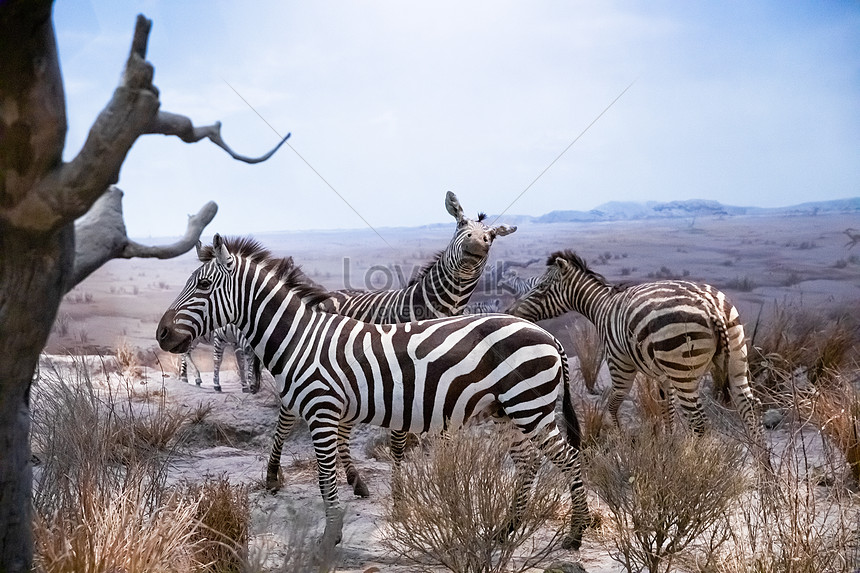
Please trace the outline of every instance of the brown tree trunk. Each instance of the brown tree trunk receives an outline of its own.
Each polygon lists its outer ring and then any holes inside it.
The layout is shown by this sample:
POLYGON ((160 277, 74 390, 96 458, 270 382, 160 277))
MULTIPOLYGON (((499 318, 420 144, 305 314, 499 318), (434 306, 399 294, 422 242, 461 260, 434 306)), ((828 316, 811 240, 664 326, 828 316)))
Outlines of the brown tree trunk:
MULTIPOLYGON (((0 572, 30 571, 33 555, 31 496, 32 473, 29 437, 30 418, 29 401, 30 386, 39 355, 47 339, 64 291, 66 277, 71 273, 74 253, 73 227, 71 223, 59 226, 46 233, 20 226, 20 214, 15 212, 29 192, 60 163, 66 129, 64 97, 51 18, 51 2, 0 3, 0 109, 0 235, 0 572)), ((46 212, 35 209, 26 215, 39 225, 46 212)))
POLYGON ((114 186, 127 153, 140 135, 154 133, 174 135, 191 144, 205 138, 226 151, 233 158, 250 164, 268 160, 286 140, 289 134, 271 151, 257 158, 237 154, 220 137, 220 123, 196 128, 188 118, 159 110, 158 91, 152 83, 154 69, 145 59, 151 20, 138 16, 128 60, 119 86, 93 126, 79 156, 65 164, 62 159, 66 128, 65 102, 51 15, 52 0, 0 0, 0 573, 30 571, 33 560, 29 391, 39 356, 47 340, 63 294, 77 282, 111 258, 153 257, 171 258, 190 250, 218 209, 211 201, 190 219, 184 238, 172 245, 148 246, 133 242, 126 235, 121 206, 121 191, 114 186), (78 221, 81 245, 75 261, 75 222, 108 192, 91 216, 78 221))
POLYGON ((37 238, 0 229, 0 340, 0 384, 3 388, 0 392, 0 571, 29 571, 33 555, 31 502, 32 476, 29 436, 30 417, 29 402, 30 385, 40 353, 46 342, 64 290, 65 277, 71 272, 74 249, 72 227, 68 226, 48 238, 37 238))

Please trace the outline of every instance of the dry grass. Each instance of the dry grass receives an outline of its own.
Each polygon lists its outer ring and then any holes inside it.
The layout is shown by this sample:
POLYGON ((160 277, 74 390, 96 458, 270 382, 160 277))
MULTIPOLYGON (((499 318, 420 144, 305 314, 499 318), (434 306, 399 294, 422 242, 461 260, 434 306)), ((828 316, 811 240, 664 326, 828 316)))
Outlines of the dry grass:
POLYGON ((746 486, 741 473, 742 449, 739 444, 709 436, 688 436, 659 431, 653 428, 641 430, 635 437, 628 434, 617 434, 603 446, 602 451, 591 456, 587 480, 606 505, 614 528, 612 557, 629 571, 646 570, 651 572, 670 571, 682 556, 693 557, 703 571, 712 566, 718 550, 730 537, 729 511, 746 486))
POLYGON ((247 485, 232 485, 226 475, 219 478, 209 478, 200 483, 187 482, 178 488, 182 499, 189 501, 197 500, 194 517, 200 525, 193 532, 195 561, 207 565, 197 570, 209 573, 231 573, 244 571, 244 567, 247 562, 250 521, 250 511, 247 485))
POLYGON ((510 463, 505 461, 512 434, 492 428, 482 433, 481 428, 459 431, 449 439, 432 439, 428 454, 416 450, 405 459, 400 477, 400 495, 396 504, 389 507, 383 544, 420 569, 434 563, 456 572, 522 571, 539 562, 560 538, 564 524, 557 524, 555 536, 541 544, 532 538, 533 534, 561 513, 563 482, 561 475, 552 468, 542 471, 520 525, 508 536, 504 535, 509 522, 509 513, 517 488, 517 480, 510 463), (515 551, 533 540, 525 558, 514 563, 515 551))
POLYGON ((178 505, 165 486, 168 458, 155 454, 151 443, 142 441, 136 432, 127 430, 133 412, 130 395, 122 396, 109 390, 109 386, 96 384, 91 377, 91 370, 82 359, 74 362, 73 375, 61 374, 58 368, 43 368, 33 391, 33 448, 40 460, 34 490, 36 559, 40 570, 45 572, 158 571, 192 571, 195 566, 193 557, 196 499, 178 505))
POLYGON ((831 377, 827 384, 821 384, 807 391, 797 393, 794 400, 795 408, 803 420, 807 420, 822 432, 838 449, 844 457, 849 469, 855 488, 860 487, 860 392, 855 383, 839 375, 831 377))
POLYGON ((838 480, 830 482, 820 479, 822 461, 833 472, 838 464, 831 456, 821 461, 815 454, 820 437, 801 421, 795 420, 783 449, 778 453, 772 478, 757 491, 745 494, 736 508, 733 520, 731 549, 723 554, 716 570, 731 573, 854 573, 860 566, 860 534, 858 530, 858 507, 852 494, 838 480))
POLYGON ((595 387, 604 356, 604 346, 595 326, 590 321, 583 319, 574 320, 572 325, 566 327, 574 354, 578 359, 579 363, 578 370, 586 387, 590 393, 596 393, 595 387))

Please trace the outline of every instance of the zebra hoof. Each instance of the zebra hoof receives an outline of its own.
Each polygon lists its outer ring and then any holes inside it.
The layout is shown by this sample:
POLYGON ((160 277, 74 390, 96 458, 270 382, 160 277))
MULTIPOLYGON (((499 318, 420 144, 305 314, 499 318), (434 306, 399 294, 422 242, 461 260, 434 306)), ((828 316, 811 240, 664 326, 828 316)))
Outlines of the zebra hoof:
POLYGON ((202 379, 198 378, 196 380, 195 378, 195 383, 197 386, 201 386, 202 384, 202 379))
POLYGON ((219 386, 213 386, 214 391, 219 392, 219 393, 222 392, 222 389, 219 384, 219 386))
POLYGON ((246 387, 242 387, 242 393, 250 393, 252 392, 250 388, 246 387))

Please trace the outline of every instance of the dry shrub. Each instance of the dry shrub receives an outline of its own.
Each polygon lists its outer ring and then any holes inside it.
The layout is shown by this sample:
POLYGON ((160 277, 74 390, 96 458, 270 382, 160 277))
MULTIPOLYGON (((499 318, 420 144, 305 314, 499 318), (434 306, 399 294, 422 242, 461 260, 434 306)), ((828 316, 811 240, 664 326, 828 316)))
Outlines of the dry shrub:
MULTIPOLYGON (((731 551, 726 552, 717 570, 730 573, 854 573, 860 566, 860 535, 857 530, 858 509, 852 495, 840 482, 828 485, 815 477, 821 470, 814 455, 820 438, 817 432, 795 421, 777 458, 772 478, 754 495, 749 493, 742 498, 733 524, 731 551)), ((837 466, 832 458, 823 461, 831 467, 837 466)))
POLYGON ((633 436, 619 433, 592 457, 588 474, 590 484, 609 509, 609 519, 615 527, 613 559, 624 565, 629 572, 644 569, 653 572, 670 570, 682 552, 695 556, 696 562, 704 569, 712 562, 719 547, 729 539, 729 509, 746 487, 740 468, 744 453, 740 445, 714 436, 689 436, 646 429, 633 436))
POLYGON ((184 572, 197 571, 197 564, 191 556, 195 545, 194 534, 197 527, 195 516, 198 499, 186 499, 180 504, 169 498, 166 506, 152 511, 148 509, 149 495, 143 481, 130 480, 123 488, 109 493, 84 489, 80 491, 75 512, 37 512, 34 529, 37 570, 46 573, 114 573, 118 571, 139 572, 155 571, 184 572))
POLYGON ((806 392, 796 394, 795 407, 802 419, 807 420, 822 431, 839 450, 847 462, 855 487, 860 486, 860 393, 853 383, 841 376, 836 375, 827 384, 821 384, 806 392))
POLYGON ((513 439, 513 430, 495 427, 488 432, 486 428, 463 429, 448 439, 431 438, 428 453, 417 450, 407 456, 398 479, 400 495, 387 514, 388 527, 383 534, 383 544, 420 568, 432 563, 456 572, 486 572, 511 570, 515 551, 531 539, 528 552, 517 559, 515 571, 523 571, 541 560, 564 533, 565 522, 557 522, 551 539, 532 539, 534 533, 563 513, 562 493, 567 491, 562 474, 544 463, 520 525, 508 536, 504 535, 509 523, 511 505, 518 487, 512 464, 506 461, 507 451, 513 439))
POLYGON ((636 395, 636 402, 640 415, 640 419, 647 423, 651 427, 655 428, 659 427, 663 427, 667 424, 666 416, 672 417, 667 421, 671 424, 675 415, 674 404, 670 403, 666 404, 660 397, 660 389, 657 381, 641 374, 637 374, 635 381, 636 395))
POLYGON ((32 447, 40 462, 35 471, 34 490, 36 560, 42 572, 156 571, 191 571, 196 499, 183 504, 173 503, 165 485, 169 457, 158 455, 133 432, 125 431, 130 421, 124 416, 133 415, 129 396, 120 397, 106 384, 95 384, 86 361, 75 358, 69 371, 49 365, 41 369, 39 381, 33 387, 33 406, 32 447))
POLYGON ((574 355, 578 358, 579 364, 578 369, 584 383, 590 393, 596 393, 595 387, 604 356, 604 346, 596 328, 590 321, 583 319, 578 319, 570 326, 566 327, 571 343, 574 355))
POLYGON ((591 447, 602 442, 602 439, 611 426, 607 423, 605 414, 608 394, 604 394, 599 400, 592 400, 584 396, 580 396, 577 401, 575 410, 580 424, 583 448, 591 447))
POLYGON ((138 368, 139 364, 136 350, 129 344, 127 340, 123 339, 118 344, 114 353, 119 371, 128 375, 134 376, 139 374, 138 368))
POLYGON ((197 500, 195 516, 200 525, 193 534, 196 560, 207 565, 199 570, 209 573, 230 573, 243 571, 247 560, 249 535, 250 517, 248 486, 231 484, 228 477, 225 475, 219 478, 208 478, 202 483, 184 483, 179 489, 181 499, 191 501, 197 500))
POLYGON ((821 311, 809 310, 790 304, 776 304, 764 324, 760 316, 753 330, 750 368, 753 379, 765 385, 768 390, 779 392, 784 390, 784 377, 780 377, 780 372, 791 372, 798 368, 802 369, 811 382, 826 381, 835 373, 856 363, 858 356, 857 351, 860 346, 860 324, 855 309, 838 310, 823 318, 821 311))

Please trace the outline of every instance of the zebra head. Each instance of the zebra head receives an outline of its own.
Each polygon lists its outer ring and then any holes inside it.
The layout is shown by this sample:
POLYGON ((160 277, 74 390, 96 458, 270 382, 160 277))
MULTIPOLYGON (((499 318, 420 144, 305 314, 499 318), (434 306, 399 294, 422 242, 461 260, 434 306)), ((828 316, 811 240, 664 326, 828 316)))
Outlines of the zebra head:
POLYGON ((221 236, 216 233, 211 247, 197 249, 198 256, 204 264, 193 272, 182 291, 164 314, 157 327, 156 338, 162 349, 173 353, 185 353, 194 340, 230 323, 233 317, 234 304, 231 295, 234 283, 231 279, 236 265, 234 257, 228 251, 221 236))
MULTIPOLYGON (((543 275, 539 277, 535 285, 518 300, 513 303, 506 311, 506 313, 535 322, 556 317, 565 311, 559 309, 563 307, 566 296, 566 291, 564 287, 565 277, 574 270, 564 257, 553 254, 547 262, 547 267, 543 275)), ((514 288, 513 284, 517 277, 515 270, 508 270, 498 284, 514 288)))
POLYGON ((454 192, 448 191, 446 195, 446 210, 457 220, 457 227, 454 238, 446 250, 445 256, 453 263, 454 267, 463 268, 468 272, 481 268, 486 261, 491 245, 496 237, 512 234, 518 227, 506 225, 489 226, 484 223, 486 216, 482 212, 476 220, 465 217, 463 210, 454 192))

